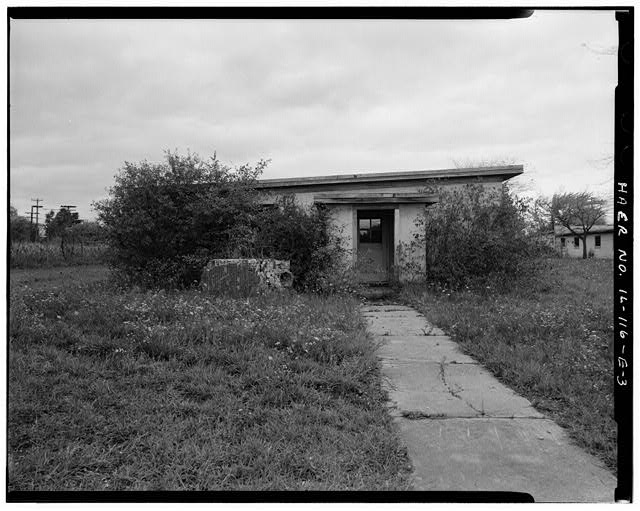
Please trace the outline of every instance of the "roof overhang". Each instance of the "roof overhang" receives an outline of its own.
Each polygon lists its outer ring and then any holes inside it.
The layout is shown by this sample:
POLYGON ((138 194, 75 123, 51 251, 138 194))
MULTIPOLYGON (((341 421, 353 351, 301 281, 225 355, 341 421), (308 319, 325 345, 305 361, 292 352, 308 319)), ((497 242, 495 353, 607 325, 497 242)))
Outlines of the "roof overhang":
POLYGON ((412 203, 417 204, 433 204, 438 202, 438 195, 432 194, 408 193, 320 193, 314 195, 314 203, 319 204, 408 204, 412 203))
MULTIPOLYGON (((554 233, 556 237, 570 237, 576 235, 582 235, 583 233, 582 227, 578 226, 572 226, 574 233, 565 227, 558 226, 554 233)), ((610 224, 602 225, 598 224, 591 227, 587 233, 587 235, 598 234, 605 234, 614 232, 614 225, 608 225, 610 224)))
POLYGON ((396 172, 372 173, 335 175, 278 179, 264 179, 257 182, 256 187, 260 189, 308 187, 329 185, 352 184, 365 185, 370 183, 417 182, 435 181, 440 180, 486 178, 503 181, 522 174, 524 170, 522 165, 509 165, 507 166, 500 166, 454 169, 425 170, 408 172, 404 171, 396 172))

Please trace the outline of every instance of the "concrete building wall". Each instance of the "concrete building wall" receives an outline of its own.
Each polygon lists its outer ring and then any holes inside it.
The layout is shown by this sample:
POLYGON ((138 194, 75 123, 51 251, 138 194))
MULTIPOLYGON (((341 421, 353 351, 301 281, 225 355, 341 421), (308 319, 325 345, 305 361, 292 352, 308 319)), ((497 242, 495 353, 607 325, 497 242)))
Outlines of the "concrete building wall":
MULTIPOLYGON (((418 192, 421 187, 409 186, 402 187, 392 187, 376 188, 374 193, 405 193, 418 192)), ((318 194, 318 192, 298 192, 294 194, 297 202, 301 205, 307 207, 314 205, 314 196, 318 194)), ((372 190, 364 188, 353 190, 353 193, 365 193, 372 190)))
MULTIPOLYGON (((394 209, 394 265, 398 279, 405 281, 425 272, 426 257, 424 244, 416 245, 414 234, 417 232, 416 219, 425 212, 425 204, 399 204, 328 204, 337 232, 341 239, 346 250, 346 257, 345 264, 354 264, 357 260, 357 213, 358 209, 368 210, 375 209, 394 209)), ((417 183, 411 186, 394 186, 382 187, 378 186, 373 190, 365 186, 358 188, 350 187, 349 192, 358 193, 413 193, 420 192, 425 189, 427 183, 417 183)), ((294 193, 297 202, 304 207, 312 207, 314 203, 314 196, 320 192, 304 190, 294 193)), ((487 192, 498 191, 503 183, 499 180, 486 180, 482 184, 487 192)), ((448 188, 459 188, 469 184, 464 182, 452 183, 445 183, 437 182, 432 184, 448 188)), ((271 199, 275 199, 280 192, 266 192, 265 195, 271 199)))
POLYGON ((353 219, 354 209, 352 205, 344 204, 333 204, 328 206, 335 232, 337 236, 341 239, 342 245, 345 250, 345 265, 350 265, 353 263, 356 251, 356 245, 354 237, 354 223, 353 219))
MULTIPOLYGON (((613 232, 604 233, 587 234, 587 254, 593 251, 593 257, 598 258, 613 258, 613 232), (595 247, 595 236, 600 236, 601 242, 601 247, 595 247)), ((556 247, 560 250, 563 255, 578 258, 583 258, 583 242, 580 238, 576 247, 574 241, 575 236, 572 234, 556 237, 556 247), (565 239, 565 246, 562 248, 561 240, 563 236, 565 239)))
POLYGON ((401 281, 407 280, 424 274, 426 263, 424 240, 416 240, 415 235, 419 233, 419 226, 416 225, 416 220, 425 213, 425 204, 401 204, 396 211, 395 239, 396 251, 396 264, 398 267, 398 276, 401 281))

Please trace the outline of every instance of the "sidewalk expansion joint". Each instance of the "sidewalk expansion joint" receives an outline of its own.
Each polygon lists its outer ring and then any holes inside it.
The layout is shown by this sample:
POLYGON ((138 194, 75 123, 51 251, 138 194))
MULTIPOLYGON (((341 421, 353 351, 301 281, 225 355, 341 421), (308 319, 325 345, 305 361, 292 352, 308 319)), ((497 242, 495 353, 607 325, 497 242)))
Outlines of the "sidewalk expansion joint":
MULTIPOLYGON (((389 356, 381 354, 377 356, 382 360, 385 360, 403 362, 417 362, 434 363, 441 364, 442 362, 425 358, 406 358, 389 356)), ((443 362, 447 365, 480 365, 478 361, 467 362, 457 361, 452 360, 443 362)))
POLYGON ((408 412, 403 410, 398 417, 409 420, 450 420, 448 419, 456 420, 463 419, 476 420, 480 419, 485 420, 530 420, 534 419, 539 420, 550 420, 546 417, 542 416, 499 416, 483 415, 467 416, 449 415, 436 413, 432 414, 415 411, 408 412))

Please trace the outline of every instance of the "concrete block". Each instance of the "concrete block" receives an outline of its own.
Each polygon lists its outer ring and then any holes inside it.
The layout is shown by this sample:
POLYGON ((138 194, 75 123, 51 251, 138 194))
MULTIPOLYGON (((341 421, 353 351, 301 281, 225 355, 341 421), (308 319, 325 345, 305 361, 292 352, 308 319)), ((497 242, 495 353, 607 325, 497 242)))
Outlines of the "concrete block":
POLYGON ((204 291, 214 294, 245 297, 254 294, 260 290, 273 289, 279 289, 290 287, 293 283, 293 276, 290 271, 290 262, 271 259, 214 259, 208 263, 202 272, 200 286, 204 291))

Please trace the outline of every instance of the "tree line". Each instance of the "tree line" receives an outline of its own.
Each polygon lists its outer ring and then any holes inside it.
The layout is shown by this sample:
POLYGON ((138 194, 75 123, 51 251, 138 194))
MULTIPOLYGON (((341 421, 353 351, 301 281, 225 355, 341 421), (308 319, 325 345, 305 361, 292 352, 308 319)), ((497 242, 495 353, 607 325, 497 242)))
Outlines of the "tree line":
MULTIPOLYGON (((256 188, 257 181, 269 162, 265 160, 233 168, 220 162, 216 155, 206 160, 198 155, 167 152, 162 163, 125 163, 116 176, 107 198, 92 205, 98 214, 98 222, 81 221, 77 213, 65 208, 47 213, 44 226, 47 241, 58 240, 62 250, 77 243, 108 243, 110 264, 130 282, 148 286, 188 286, 197 281, 203 267, 212 258, 270 257, 290 260, 297 287, 313 288, 335 277, 345 251, 331 226, 330 213, 322 207, 302 208, 289 197, 265 201, 265 195, 256 188)), ((555 226, 561 226, 582 239, 586 259, 586 237, 594 226, 605 222, 607 207, 606 200, 586 192, 559 193, 533 200, 519 199, 506 184, 492 201, 481 200, 481 187, 471 185, 461 190, 438 189, 440 201, 426 210, 422 227, 427 249, 427 269, 430 277, 450 284, 467 280, 455 276, 485 276, 490 273, 517 275, 527 273, 525 266, 550 249, 539 241, 553 237, 555 226)), ((11 241, 34 240, 33 225, 10 207, 11 241)))
POLYGON ((78 213, 73 211, 69 208, 61 208, 56 212, 52 210, 45 215, 45 221, 43 225, 43 233, 36 231, 36 225, 27 218, 19 215, 16 208, 10 205, 9 210, 9 222, 10 242, 15 242, 56 241, 79 242, 93 244, 105 242, 104 232, 100 224, 95 221, 81 220, 78 213))

